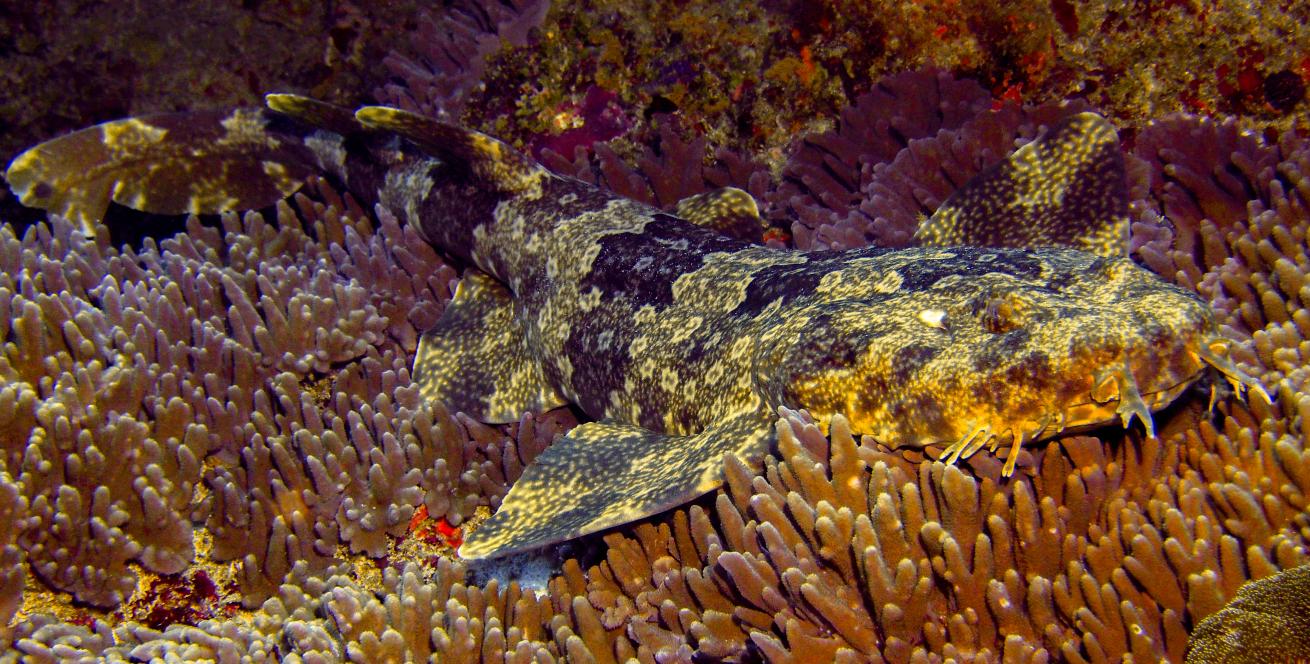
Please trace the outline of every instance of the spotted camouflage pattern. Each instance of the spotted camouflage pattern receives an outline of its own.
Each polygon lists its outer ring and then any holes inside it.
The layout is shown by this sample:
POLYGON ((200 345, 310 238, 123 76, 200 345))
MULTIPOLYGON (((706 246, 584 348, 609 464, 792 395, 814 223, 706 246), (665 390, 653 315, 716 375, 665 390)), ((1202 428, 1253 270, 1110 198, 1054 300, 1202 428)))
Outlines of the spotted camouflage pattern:
MULTIPOLYGON (((452 258, 470 267, 441 320, 421 338, 413 375, 425 395, 487 422, 516 421, 522 413, 572 403, 593 419, 560 438, 525 470, 494 516, 466 539, 459 553, 466 558, 495 557, 595 532, 679 505, 720 485, 723 456, 733 454, 757 465, 771 447, 778 406, 807 409, 823 427, 843 415, 853 430, 895 447, 940 446, 947 461, 1006 446, 1005 475, 1014 472, 1022 444, 1074 430, 1137 419, 1152 432, 1151 412, 1168 404, 1212 366, 1239 388, 1255 384, 1230 362, 1210 311, 1195 295, 1165 283, 1127 259, 1123 165, 1113 127, 1092 113, 1072 116, 959 190, 920 230, 915 248, 806 253, 765 247, 723 233, 731 228, 762 229, 753 200, 737 189, 712 192, 678 206, 682 218, 547 171, 496 139, 393 109, 372 106, 354 113, 291 95, 270 95, 270 111, 247 116, 270 135, 250 142, 245 170, 224 153, 212 184, 163 192, 138 174, 150 158, 208 160, 203 138, 215 133, 214 126, 186 129, 188 145, 165 151, 172 129, 140 118, 137 131, 153 135, 141 162, 116 152, 94 180, 113 191, 138 190, 121 202, 149 210, 161 199, 168 209, 210 210, 244 206, 290 187, 263 163, 286 160, 285 172, 326 171, 362 198, 375 197, 452 258), (213 195, 227 179, 238 196, 213 195)), ((73 187, 52 209, 92 220, 98 209, 89 188, 81 192, 60 142, 109 143, 103 125, 38 146, 15 160, 8 175, 25 202, 40 204, 73 187)))
POLYGON ((15 158, 6 172, 7 184, 25 205, 49 210, 79 223, 87 234, 94 235, 110 201, 132 208, 164 214, 198 213, 216 210, 250 209, 268 206, 298 190, 310 173, 298 135, 282 133, 286 118, 254 109, 147 115, 104 123, 42 143, 15 158))

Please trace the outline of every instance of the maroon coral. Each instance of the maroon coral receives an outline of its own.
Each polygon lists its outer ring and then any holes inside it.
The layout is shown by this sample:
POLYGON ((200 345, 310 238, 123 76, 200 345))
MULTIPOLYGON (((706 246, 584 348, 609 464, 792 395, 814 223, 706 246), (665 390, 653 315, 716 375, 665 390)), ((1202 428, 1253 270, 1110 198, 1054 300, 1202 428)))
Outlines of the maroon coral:
POLYGON ((798 248, 845 248, 869 242, 858 220, 848 219, 858 208, 875 174, 875 165, 889 163, 915 140, 933 137, 944 130, 952 130, 986 110, 992 99, 982 87, 970 80, 957 80, 945 71, 925 70, 888 76, 841 112, 836 129, 801 139, 782 172, 781 181, 768 198, 776 215, 792 220, 798 248))
POLYGON ((456 524, 511 482, 567 418, 528 418, 509 440, 480 431, 474 436, 436 405, 420 404, 407 372, 419 330, 436 320, 454 274, 415 234, 384 213, 379 228, 343 212, 350 205, 326 189, 323 204, 297 197, 305 220, 284 203, 274 227, 257 214, 224 217, 218 230, 191 223, 186 234, 123 253, 85 239, 61 218, 33 227, 20 241, 8 227, 0 228, 5 337, 10 338, 0 371, 6 377, 3 463, 11 472, 0 507, 15 525, 0 550, 7 560, 25 556, 37 578, 90 604, 115 607, 137 588, 132 562, 161 575, 183 571, 193 562, 193 518, 199 514, 213 539, 212 560, 240 560, 241 593, 248 607, 263 601, 298 561, 321 571, 335 559, 338 542, 374 557, 384 555, 389 537, 402 536, 417 505, 456 524))
MULTIPOLYGON (((0 504, 25 528, 0 554, 60 570, 55 535, 24 539, 47 520, 126 539, 143 537, 128 498, 153 491, 170 511, 167 483, 97 487, 47 485, 24 445, 33 434, 77 444, 84 438, 113 445, 118 425, 146 450, 162 448, 159 477, 186 487, 192 444, 204 450, 199 483, 213 492, 195 511, 215 538, 215 559, 243 561, 240 586, 248 607, 261 604, 252 623, 218 620, 152 629, 129 623, 76 626, 38 615, 13 629, 11 643, 30 656, 232 657, 483 658, 672 660, 705 657, 782 660, 800 655, 914 661, 936 658, 1089 661, 1182 658, 1190 630, 1234 596, 1241 583, 1310 561, 1310 455, 1304 423, 1310 412, 1303 343, 1310 331, 1304 276, 1310 263, 1310 150, 1295 134, 1270 142, 1223 123, 1179 116, 1140 131, 1133 146, 1135 255, 1168 278, 1202 293, 1218 310, 1238 362, 1264 382, 1275 402, 1220 400, 1218 415, 1206 415, 1201 394, 1161 417, 1158 439, 1111 432, 1068 438, 1024 451, 1030 472, 1002 481, 996 460, 980 456, 957 468, 851 437, 839 422, 825 437, 797 413, 780 421, 779 457, 757 473, 730 459, 724 492, 605 538, 606 558, 587 570, 572 560, 539 596, 513 585, 472 585, 461 563, 400 564, 387 548, 418 504, 456 523, 499 495, 568 417, 527 419, 506 433, 416 402, 405 367, 418 331, 436 319, 453 275, 408 228, 384 213, 375 228, 331 191, 280 208, 276 227, 256 215, 225 217, 220 231, 192 224, 185 236, 123 254, 81 240, 62 219, 3 244, 16 279, 9 311, 8 381, 0 391, 4 461, 14 478, 0 483, 0 504), (382 580, 367 586, 337 560, 337 546, 381 557, 382 580), (160 377, 141 391, 119 387, 96 362, 160 377), (67 414, 68 426, 39 417, 42 408, 67 414), (120 359, 127 343, 148 362, 120 359), (59 335, 42 331, 45 319, 57 320, 59 335), (109 510, 102 517, 95 496, 106 493, 109 510), (28 496, 45 497, 40 510, 29 509, 28 496), (57 358, 47 367, 30 348, 57 358)), ((708 147, 668 129, 643 162, 629 167, 611 150, 554 164, 664 206, 715 185, 746 183, 773 215, 788 206, 811 205, 810 244, 893 242, 911 220, 975 170, 1069 111, 1071 107, 991 108, 981 100, 963 105, 953 125, 877 150, 892 120, 850 132, 850 144, 808 149, 793 159, 841 175, 845 196, 814 172, 804 187, 773 189, 762 168, 740 157, 723 170, 702 166, 671 176, 677 163, 699 163, 708 147)), ((106 579, 123 579, 121 558, 64 546, 106 579)), ((163 537, 155 543, 160 565, 173 550, 163 537)), ((13 575, 0 579, 0 590, 17 593, 13 575)), ((890 96, 888 118, 907 100, 890 96)))
POLYGON ((520 46, 526 43, 529 31, 540 24, 550 6, 549 2, 541 0, 514 0, 503 2, 479 2, 459 0, 443 7, 439 13, 423 12, 411 37, 412 57, 393 52, 383 62, 394 80, 375 92, 380 102, 437 118, 456 120, 476 87, 481 84, 488 58, 506 43, 520 46))
POLYGON ((684 132, 674 116, 661 115, 650 146, 644 146, 633 165, 628 164, 610 144, 604 142, 575 148, 571 159, 550 149, 543 150, 540 161, 551 170, 604 188, 622 196, 671 211, 683 199, 721 187, 731 186, 746 190, 760 202, 768 195, 770 184, 767 170, 759 162, 725 149, 713 150, 714 164, 706 165, 706 159, 710 153, 708 142, 702 137, 683 138, 684 132))

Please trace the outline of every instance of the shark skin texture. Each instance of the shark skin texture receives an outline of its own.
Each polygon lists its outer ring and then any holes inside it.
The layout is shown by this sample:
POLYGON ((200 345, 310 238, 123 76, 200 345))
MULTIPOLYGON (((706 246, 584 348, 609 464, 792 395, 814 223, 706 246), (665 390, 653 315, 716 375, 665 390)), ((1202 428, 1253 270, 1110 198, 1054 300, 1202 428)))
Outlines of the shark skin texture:
POLYGON ((370 106, 354 112, 299 96, 268 95, 268 108, 143 116, 98 125, 37 145, 13 160, 6 178, 23 203, 65 215, 93 235, 109 201, 152 213, 207 213, 263 207, 293 193, 312 173, 326 174, 363 200, 386 206, 466 271, 442 319, 421 338, 412 375, 425 396, 487 423, 515 422, 522 413, 572 404, 592 419, 562 436, 527 468, 491 519, 466 537, 459 554, 468 559, 494 558, 576 538, 673 508, 720 486, 725 454, 758 466, 773 444, 779 407, 807 410, 825 431, 836 420, 895 449, 937 446, 951 463, 985 448, 1005 451, 1004 475, 1013 474, 1023 444, 1136 418, 1152 434, 1153 416, 1206 374, 1217 371, 1239 393, 1263 388, 1234 365, 1210 309, 1196 295, 1166 283, 1128 259, 1125 169, 1113 126, 1093 113, 1070 116, 964 185, 920 225, 910 249, 867 248, 809 253, 766 247, 738 238, 759 236, 758 208, 747 193, 731 187, 687 199, 671 214, 550 172, 495 138, 396 109, 370 106))

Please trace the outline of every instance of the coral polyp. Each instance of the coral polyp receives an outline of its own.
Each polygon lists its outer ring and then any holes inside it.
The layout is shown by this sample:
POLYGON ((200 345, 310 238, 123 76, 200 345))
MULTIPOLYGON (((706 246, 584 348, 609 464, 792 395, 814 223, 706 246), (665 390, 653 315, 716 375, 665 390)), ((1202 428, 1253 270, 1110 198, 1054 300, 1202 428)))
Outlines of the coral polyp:
MULTIPOLYGON (((1251 601, 1310 561, 1306 275, 1310 267, 1310 157, 1297 81, 1307 80, 1303 7, 1271 7, 1258 19, 1240 3, 1101 6, 1035 2, 1031 29, 976 3, 903 3, 881 15, 831 2, 791 15, 766 5, 738 21, 694 2, 663 6, 593 3, 588 14, 528 3, 453 3, 456 13, 399 23, 417 44, 397 39, 376 96, 509 137, 555 170, 676 214, 679 201, 732 185, 753 195, 773 245, 813 250, 902 245, 960 184, 1068 116, 1097 109, 1122 129, 1132 260, 1206 303, 1227 346, 1223 359, 1260 382, 1271 398, 1228 399, 1222 377, 1186 392, 1145 426, 1106 428, 1024 446, 1013 477, 993 454, 943 462, 940 448, 898 449, 852 434, 846 420, 784 410, 770 422, 779 443, 760 467, 724 460, 725 487, 678 509, 584 539, 540 590, 484 578, 451 553, 577 415, 563 408, 489 426, 420 398, 410 370, 420 337, 444 313, 463 265, 446 263, 407 220, 361 206, 339 183, 321 182, 261 212, 175 220, 178 232, 119 246, 67 219, 12 212, 0 240, 0 661, 78 659, 527 660, 881 660, 1183 661, 1192 639, 1241 625, 1251 601), (1272 583, 1238 594, 1248 580, 1272 583)), ((74 112, 74 100, 28 104, 10 150, 107 117, 105 108, 74 112)), ((190 88, 166 107, 108 104, 115 115, 231 102, 232 76, 215 74, 225 88, 190 88)), ((0 58, 48 56, 59 75, 68 46, 33 49, 22 36, 0 58)), ((128 73, 154 71, 110 59, 120 79, 105 90, 116 100, 128 73)), ((146 222, 111 207, 114 234, 146 222)), ((315 87, 263 79, 258 91, 315 87)), ((51 75, 37 101, 64 90, 51 75)))

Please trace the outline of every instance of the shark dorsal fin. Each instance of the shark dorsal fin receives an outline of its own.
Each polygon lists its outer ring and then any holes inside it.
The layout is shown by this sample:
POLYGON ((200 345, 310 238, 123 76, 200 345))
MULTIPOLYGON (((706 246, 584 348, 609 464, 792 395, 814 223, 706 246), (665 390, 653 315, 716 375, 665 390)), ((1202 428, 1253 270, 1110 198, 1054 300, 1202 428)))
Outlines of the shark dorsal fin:
POLYGON ((486 185, 505 193, 519 193, 533 189, 548 172, 534 161, 501 141, 476 131, 462 128, 398 109, 381 106, 367 106, 358 110, 355 115, 359 122, 369 128, 390 131, 405 138, 434 156, 461 164, 486 185))
POLYGON ((676 205, 676 215, 696 225, 713 230, 732 237, 759 242, 769 227, 767 222, 761 217, 757 203, 749 193, 741 189, 728 186, 682 198, 676 205))
POLYGON ((1007 159, 981 172, 948 198, 916 232, 913 243, 918 246, 969 246, 1025 248, 1048 247, 1073 248, 1106 257, 1126 257, 1128 249, 1127 189, 1123 159, 1116 131, 1108 121, 1094 113, 1078 113, 1051 127, 1044 135, 1013 152, 1007 159))

